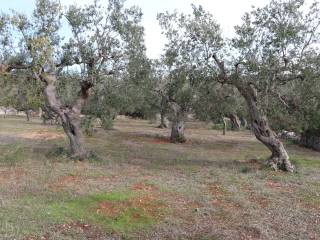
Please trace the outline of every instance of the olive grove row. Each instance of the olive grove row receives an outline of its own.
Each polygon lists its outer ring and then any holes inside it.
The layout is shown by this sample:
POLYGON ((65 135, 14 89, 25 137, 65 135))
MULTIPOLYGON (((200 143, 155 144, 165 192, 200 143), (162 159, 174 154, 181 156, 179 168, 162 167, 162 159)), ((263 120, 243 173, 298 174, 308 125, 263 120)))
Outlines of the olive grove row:
POLYGON ((221 28, 212 15, 200 6, 192 6, 192 14, 172 13, 158 13, 158 21, 168 42, 160 59, 152 60, 147 58, 144 40, 144 31, 141 21, 143 15, 139 7, 126 7, 124 0, 110 0, 106 3, 95 1, 90 5, 83 7, 73 5, 65 8, 56 0, 36 0, 36 7, 30 16, 16 12, 0 15, 0 105, 26 110, 42 108, 49 114, 57 116, 70 142, 70 151, 73 158, 82 160, 88 157, 82 134, 82 127, 88 128, 93 119, 99 118, 106 129, 120 112, 148 118, 160 113, 162 127, 166 127, 165 118, 169 118, 172 125, 171 142, 185 142, 184 132, 186 116, 191 112, 198 120, 224 122, 226 116, 230 117, 236 129, 240 124, 240 120, 251 129, 257 139, 267 147, 271 153, 268 163, 274 170, 295 171, 285 147, 275 133, 275 129, 286 129, 304 133, 318 134, 320 127, 320 59, 319 40, 320 11, 316 2, 308 7, 303 0, 271 0, 269 4, 262 8, 254 8, 243 16, 242 21, 235 29, 236 35, 231 39, 224 39, 221 28))

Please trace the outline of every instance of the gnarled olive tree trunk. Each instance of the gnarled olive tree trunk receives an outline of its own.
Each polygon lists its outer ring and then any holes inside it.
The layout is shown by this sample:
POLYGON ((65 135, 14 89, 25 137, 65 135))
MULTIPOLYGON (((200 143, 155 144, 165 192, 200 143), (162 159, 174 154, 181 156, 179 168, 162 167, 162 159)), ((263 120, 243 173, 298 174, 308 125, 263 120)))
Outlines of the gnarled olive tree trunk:
POLYGON ((158 128, 168 128, 167 122, 166 119, 167 109, 168 105, 168 101, 166 97, 162 96, 161 102, 159 108, 160 106, 160 126, 159 124, 158 128))
POLYGON ((248 129, 248 125, 247 121, 243 116, 240 120, 241 124, 243 127, 243 129, 248 129))
POLYGON ((173 112, 172 126, 170 140, 173 143, 182 143, 186 142, 186 139, 184 135, 185 125, 185 114, 181 107, 176 103, 174 102, 170 102, 169 104, 173 112))
POLYGON ((241 122, 239 118, 236 114, 230 114, 229 116, 231 123, 231 130, 235 131, 239 131, 241 127, 241 122))
POLYGON ((165 128, 168 128, 166 121, 166 116, 165 118, 166 111, 163 109, 161 109, 160 114, 160 126, 159 124, 158 128, 163 128, 161 129, 165 128))
POLYGON ((42 74, 38 77, 46 84, 44 92, 50 107, 59 117, 61 121, 62 126, 69 140, 70 144, 70 149, 72 158, 76 160, 84 160, 88 155, 86 150, 85 150, 83 138, 80 126, 81 120, 80 115, 83 107, 89 95, 89 89, 93 86, 87 82, 81 82, 81 89, 78 94, 78 98, 74 104, 70 107, 63 106, 60 100, 57 95, 55 84, 56 80, 56 75, 42 74))
POLYGON ((265 145, 273 153, 268 160, 268 164, 275 170, 282 170, 290 172, 294 172, 294 167, 291 163, 287 152, 282 142, 278 138, 274 131, 270 127, 268 123, 267 117, 262 114, 261 113, 258 108, 257 96, 255 91, 251 85, 236 84, 236 86, 239 91, 245 99, 247 104, 251 120, 252 129, 257 139, 265 145))

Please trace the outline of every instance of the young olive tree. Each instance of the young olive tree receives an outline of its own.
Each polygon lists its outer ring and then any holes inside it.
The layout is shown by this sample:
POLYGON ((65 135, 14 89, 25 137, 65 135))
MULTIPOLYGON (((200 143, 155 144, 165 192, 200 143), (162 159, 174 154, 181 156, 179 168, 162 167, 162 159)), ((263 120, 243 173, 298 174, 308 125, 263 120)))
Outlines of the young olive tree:
POLYGON ((64 13, 58 0, 37 0, 33 15, 29 17, 19 13, 14 13, 9 16, 2 16, 0 29, 2 30, 4 41, 1 42, 2 52, 1 72, 11 73, 23 69, 28 69, 38 81, 43 83, 45 97, 52 111, 59 116, 63 128, 70 142, 70 148, 73 159, 84 160, 87 156, 80 127, 80 114, 89 97, 92 88, 105 77, 111 74, 118 74, 124 66, 124 50, 130 40, 136 25, 140 25, 141 13, 137 8, 125 9, 123 0, 109 0, 107 7, 103 6, 96 0, 90 5, 84 7, 70 6, 64 13), (75 69, 79 74, 79 78, 76 97, 71 104, 64 104, 57 90, 57 83, 64 72, 67 68, 75 69), (62 35, 62 21, 66 22, 72 32, 71 37, 62 35), (64 36, 70 40, 63 40, 64 36))
POLYGON ((171 122, 171 130, 170 141, 173 143, 184 143, 186 140, 184 132, 185 130, 185 122, 187 118, 187 114, 191 112, 191 109, 196 89, 193 84, 192 77, 188 69, 183 66, 173 66, 167 58, 163 58, 162 63, 158 63, 158 64, 154 79, 155 83, 154 88, 155 96, 157 100, 156 107, 157 105, 161 111, 162 119, 163 122, 165 114, 167 114, 168 118, 171 122))
POLYGON ((184 133, 187 114, 192 111, 192 106, 196 96, 197 90, 204 76, 197 66, 196 62, 192 60, 194 52, 190 51, 189 46, 189 42, 187 38, 185 38, 182 26, 183 23, 186 19, 184 15, 180 15, 176 12, 172 14, 168 13, 164 13, 158 14, 158 20, 168 41, 165 48, 165 52, 161 60, 162 69, 160 73, 160 92, 165 102, 164 106, 167 105, 171 111, 171 119, 172 124, 171 135, 171 142, 185 142, 186 140, 184 133))
POLYGON ((162 129, 164 128, 168 128, 167 120, 168 112, 169 114, 169 109, 166 92, 166 85, 167 83, 166 72, 165 68, 163 64, 160 60, 154 60, 152 63, 151 71, 151 75, 149 81, 147 95, 147 103, 150 107, 150 109, 154 111, 156 114, 160 114, 160 123, 157 127, 162 129))
POLYGON ((200 7, 193 7, 193 15, 182 15, 178 18, 168 20, 175 21, 179 27, 175 32, 183 32, 176 41, 176 45, 183 46, 191 62, 195 62, 196 66, 202 70, 208 78, 223 84, 229 84, 237 88, 239 92, 245 100, 251 121, 251 127, 257 139, 261 142, 273 153, 267 163, 275 170, 281 169, 286 171, 293 172, 294 168, 289 159, 288 154, 283 144, 269 125, 264 109, 266 97, 276 93, 279 86, 296 79, 304 79, 305 59, 309 51, 315 51, 316 41, 318 41, 319 13, 317 4, 313 4, 307 13, 303 12, 304 1, 300 0, 288 1, 279 1, 273 0, 263 8, 254 9, 249 13, 245 14, 242 25, 236 27, 236 37, 230 42, 222 39, 220 27, 213 19, 212 15, 200 7), (231 48, 229 52, 226 47, 231 48))

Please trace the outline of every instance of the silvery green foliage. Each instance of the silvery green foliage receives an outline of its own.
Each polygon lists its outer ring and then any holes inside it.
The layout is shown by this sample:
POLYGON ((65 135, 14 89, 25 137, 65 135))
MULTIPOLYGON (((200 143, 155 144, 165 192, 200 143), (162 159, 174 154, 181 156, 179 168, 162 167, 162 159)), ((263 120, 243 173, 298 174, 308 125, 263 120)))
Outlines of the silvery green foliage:
POLYGON ((43 71, 55 73, 57 77, 56 86, 58 90, 59 96, 65 105, 72 105, 77 97, 82 83, 87 82, 93 86, 92 95, 100 95, 99 103, 104 104, 103 108, 95 108, 98 104, 90 104, 93 108, 90 112, 104 111, 108 104, 113 104, 105 100, 111 97, 107 96, 110 92, 112 96, 119 95, 125 99, 131 98, 121 88, 126 86, 125 81, 130 84, 135 81, 142 81, 148 75, 148 61, 145 55, 144 36, 144 30, 140 23, 142 14, 140 9, 136 7, 126 8, 123 0, 98 1, 96 0, 84 7, 73 5, 67 8, 62 7, 59 0, 37 0, 35 9, 32 15, 28 16, 17 12, 7 15, 2 15, 0 21, 1 40, 0 44, 1 50, 1 64, 11 64, 29 66, 29 73, 43 71))
POLYGON ((307 12, 304 9, 304 0, 286 1, 273 1, 263 8, 252 9, 252 12, 245 14, 242 25, 235 27, 237 36, 232 41, 233 50, 237 52, 238 56, 235 60, 241 64, 241 72, 247 76, 248 80, 252 82, 260 91, 266 91, 270 92, 276 89, 277 86, 284 84, 292 79, 303 77, 303 71, 307 66, 306 59, 309 53, 317 50, 319 42, 319 20, 320 15, 317 3, 314 3, 307 12))
POLYGON ((158 16, 161 25, 168 40, 166 48, 165 63, 173 69, 177 69, 183 65, 190 72, 197 73, 197 84, 214 87, 212 82, 234 83, 241 80, 241 84, 248 84, 253 87, 258 95, 259 107, 263 110, 277 98, 279 87, 297 79, 301 80, 312 67, 307 57, 312 53, 319 53, 319 8, 316 2, 306 9, 304 1, 300 0, 288 1, 280 1, 272 0, 268 5, 262 8, 253 8, 251 12, 245 14, 242 23, 235 27, 236 35, 232 40, 223 39, 220 27, 212 15, 201 7, 193 6, 193 14, 163 13, 158 16), (220 68, 213 56, 220 60, 228 77, 228 81, 221 74, 220 68))

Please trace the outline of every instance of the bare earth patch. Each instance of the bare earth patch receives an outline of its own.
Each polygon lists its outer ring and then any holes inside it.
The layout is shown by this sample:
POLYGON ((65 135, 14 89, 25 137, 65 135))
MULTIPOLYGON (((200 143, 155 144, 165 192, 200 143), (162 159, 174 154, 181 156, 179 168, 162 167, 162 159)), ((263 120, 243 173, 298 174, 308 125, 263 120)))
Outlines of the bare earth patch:
POLYGON ((22 179, 27 173, 25 170, 17 168, 11 168, 9 169, 0 169, 0 184, 8 184, 10 182, 14 181, 18 181, 22 179))
POLYGON ((62 138, 66 138, 65 137, 63 133, 59 133, 51 132, 44 130, 37 130, 39 131, 24 133, 19 133, 18 136, 26 139, 43 140, 54 140, 62 138))
POLYGON ((62 176, 60 177, 55 181, 49 184, 49 189, 50 189, 55 192, 60 190, 66 187, 70 187, 78 185, 80 185, 81 179, 79 177, 67 175, 68 176, 62 176))
POLYGON ((294 191, 293 187, 289 185, 285 185, 281 183, 270 180, 269 180, 266 182, 266 186, 271 189, 275 191, 291 193, 295 192, 294 191))
POLYGON ((156 138, 158 139, 153 139, 152 138, 151 143, 156 144, 170 144, 171 143, 169 139, 167 138, 156 138))
POLYGON ((101 202, 96 210, 95 210, 97 214, 104 215, 111 218, 117 218, 121 215, 126 213, 125 212, 131 209, 137 209, 138 211, 133 211, 132 221, 138 221, 142 218, 148 217, 159 220, 163 217, 163 212, 162 210, 165 206, 165 204, 159 201, 158 197, 151 195, 142 195, 142 196, 130 198, 131 199, 120 201, 105 201, 101 202))

